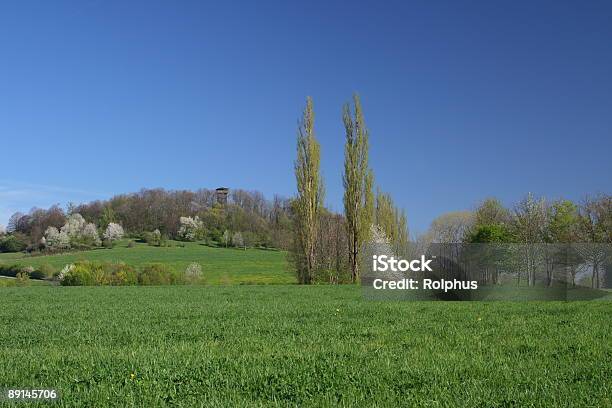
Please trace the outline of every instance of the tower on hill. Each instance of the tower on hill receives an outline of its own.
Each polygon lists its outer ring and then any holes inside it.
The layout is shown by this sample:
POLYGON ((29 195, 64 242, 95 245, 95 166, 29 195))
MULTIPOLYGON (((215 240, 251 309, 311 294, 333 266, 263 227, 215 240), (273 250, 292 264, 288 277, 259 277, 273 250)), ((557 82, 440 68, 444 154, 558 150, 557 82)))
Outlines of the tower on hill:
POLYGON ((227 199, 229 192, 229 188, 225 187, 220 187, 215 190, 216 194, 216 199, 217 203, 223 206, 227 205, 227 199))

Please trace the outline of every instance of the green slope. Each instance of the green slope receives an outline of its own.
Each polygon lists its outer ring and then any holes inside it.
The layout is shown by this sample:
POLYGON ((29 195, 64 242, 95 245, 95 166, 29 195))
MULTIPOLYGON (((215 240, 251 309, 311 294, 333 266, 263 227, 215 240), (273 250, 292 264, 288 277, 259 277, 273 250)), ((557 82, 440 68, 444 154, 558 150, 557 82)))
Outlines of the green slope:
POLYGON ((189 263, 194 262, 201 264, 206 284, 227 284, 234 283, 253 284, 257 283, 270 284, 286 284, 295 283, 295 278, 286 262, 286 253, 282 251, 257 249, 214 248, 197 243, 185 243, 183 248, 176 242, 171 242, 171 247, 156 247, 138 243, 132 248, 128 248, 126 241, 118 243, 113 249, 101 249, 45 256, 29 256, 22 254, 8 253, 0 254, 0 263, 39 266, 43 264, 48 264, 60 269, 67 264, 80 260, 104 261, 109 262, 122 262, 135 266, 158 262, 166 264, 178 271, 184 271, 189 263))

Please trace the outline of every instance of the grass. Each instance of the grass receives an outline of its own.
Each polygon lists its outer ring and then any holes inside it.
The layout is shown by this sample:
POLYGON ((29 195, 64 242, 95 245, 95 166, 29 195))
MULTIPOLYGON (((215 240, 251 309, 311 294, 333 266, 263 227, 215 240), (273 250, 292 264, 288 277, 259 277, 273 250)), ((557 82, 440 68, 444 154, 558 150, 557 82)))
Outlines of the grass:
POLYGON ((287 265, 285 252, 274 250, 252 249, 216 248, 203 245, 199 243, 184 243, 184 247, 179 246, 178 242, 170 241, 171 247, 156 247, 138 243, 132 248, 128 248, 127 241, 121 241, 111 249, 99 249, 46 256, 30 256, 19 253, 6 253, 0 254, 0 264, 15 264, 37 266, 48 264, 59 269, 70 263, 80 260, 115 262, 124 262, 133 266, 141 266, 145 264, 158 262, 166 264, 177 271, 183 272, 189 263, 196 262, 202 265, 206 284, 268 284, 272 283, 289 284, 297 282, 295 276, 290 270, 287 265))
POLYGON ((62 394, 58 406, 333 406, 507 407, 511 406, 590 407, 612 406, 612 347, 612 302, 379 302, 363 300, 360 289, 353 286, 272 286, 92 287, 36 287, 0 289, 0 388, 55 388, 62 394))

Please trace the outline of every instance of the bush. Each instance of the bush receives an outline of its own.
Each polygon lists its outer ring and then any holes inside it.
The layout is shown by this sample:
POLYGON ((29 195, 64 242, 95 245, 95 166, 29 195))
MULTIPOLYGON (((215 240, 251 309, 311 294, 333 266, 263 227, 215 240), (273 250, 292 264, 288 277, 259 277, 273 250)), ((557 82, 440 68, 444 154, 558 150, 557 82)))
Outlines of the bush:
POLYGON ((29 284, 29 280, 30 280, 28 272, 25 270, 20 271, 22 272, 17 273, 16 280, 16 284, 19 286, 25 286, 29 284))
POLYGON ((64 286, 90 286, 96 284, 97 266, 92 262, 79 262, 66 267, 60 274, 60 283, 64 286))
POLYGON ((136 245, 134 240, 130 240, 127 245, 127 248, 134 248, 136 245))
POLYGON ((188 282, 192 283, 196 283, 200 281, 201 281, 202 275, 202 268, 200 264, 196 263, 190 263, 187 267, 185 271, 185 277, 188 282))
POLYGON ((161 232, 157 229, 155 231, 151 232, 144 232, 143 234, 143 238, 146 243, 151 246, 161 246, 162 240, 162 236, 161 232))
POLYGON ((110 272, 111 276, 110 284, 115 286, 134 285, 138 285, 138 274, 136 270, 131 266, 124 264, 115 264, 111 266, 110 272))
POLYGON ((157 263, 144 266, 138 277, 139 284, 144 285, 161 285, 182 283, 183 281, 180 276, 169 267, 167 265, 157 263))
POLYGON ((24 234, 15 233, 17 234, 8 235, 4 237, 0 238, 0 252, 21 252, 25 250, 28 246, 27 238, 24 234))
POLYGON ((45 274, 38 269, 36 269, 32 266, 27 266, 23 268, 22 269, 22 273, 26 273, 28 277, 34 279, 43 279, 46 277, 45 274))
POLYGON ((50 279, 54 277, 58 272, 57 268, 56 268, 49 264, 43 264, 38 267, 38 271, 43 276, 40 278, 36 278, 39 279, 50 279))

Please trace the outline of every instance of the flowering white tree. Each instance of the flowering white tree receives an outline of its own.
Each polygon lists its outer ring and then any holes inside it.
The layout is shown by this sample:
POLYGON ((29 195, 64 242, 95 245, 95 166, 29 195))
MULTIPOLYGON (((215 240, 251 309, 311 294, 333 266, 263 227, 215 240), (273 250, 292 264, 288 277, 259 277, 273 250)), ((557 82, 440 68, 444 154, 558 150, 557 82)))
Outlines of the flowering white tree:
POLYGON ((233 234, 232 239, 232 244, 236 247, 243 247, 244 245, 244 240, 242 234, 239 232, 237 232, 233 234))
POLYGON ((91 244, 98 246, 101 244, 101 241, 98 234, 96 226, 92 223, 87 223, 83 228, 80 235, 77 239, 80 238, 84 243, 91 244))
POLYGON ((231 236, 229 231, 227 230, 225 230, 222 236, 222 241, 225 246, 226 247, 227 247, 231 240, 231 236))
POLYGON ((193 262, 195 263, 190 263, 187 267, 185 271, 185 275, 188 280, 192 282, 196 281, 200 279, 202 275, 202 268, 200 264, 193 262))
POLYGON ((74 213, 69 216, 65 224, 61 227, 61 231, 66 233, 71 238, 79 236, 85 227, 86 223, 85 219, 78 213, 74 213))
POLYGON ((120 225, 116 223, 109 223, 103 235, 104 238, 112 243, 113 241, 121 239, 124 235, 124 231, 121 225, 120 225))
POLYGON ((0 236, 4 235, 6 231, 5 227, 1 224, 0 225, 0 236))
POLYGON ((66 249, 70 248, 70 238, 65 231, 60 231, 56 228, 51 226, 46 229, 44 236, 46 246, 54 250, 66 249))
POLYGON ((178 234, 183 240, 189 241, 193 241, 204 238, 204 227, 203 223, 198 216, 193 217, 180 217, 180 226, 178 234))
POLYGON ((70 216, 65 224, 59 230, 54 227, 48 227, 44 235, 47 246, 52 249, 67 249, 76 243, 79 244, 94 245, 99 246, 101 242, 95 224, 86 222, 80 214, 76 213, 70 216))

